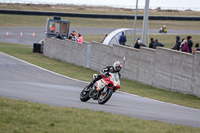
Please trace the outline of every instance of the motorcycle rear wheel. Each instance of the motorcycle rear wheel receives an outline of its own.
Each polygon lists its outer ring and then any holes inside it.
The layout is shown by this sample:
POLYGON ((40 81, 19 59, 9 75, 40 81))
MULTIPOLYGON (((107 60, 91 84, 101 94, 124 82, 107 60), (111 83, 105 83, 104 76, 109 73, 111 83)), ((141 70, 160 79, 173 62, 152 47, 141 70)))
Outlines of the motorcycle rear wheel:
POLYGON ((99 96, 98 101, 99 104, 105 104, 111 97, 113 93, 113 90, 108 88, 106 92, 104 92, 102 91, 99 96))
POLYGON ((89 94, 90 89, 88 87, 87 89, 87 85, 82 91, 80 94, 80 100, 84 102, 88 101, 90 99, 89 94))

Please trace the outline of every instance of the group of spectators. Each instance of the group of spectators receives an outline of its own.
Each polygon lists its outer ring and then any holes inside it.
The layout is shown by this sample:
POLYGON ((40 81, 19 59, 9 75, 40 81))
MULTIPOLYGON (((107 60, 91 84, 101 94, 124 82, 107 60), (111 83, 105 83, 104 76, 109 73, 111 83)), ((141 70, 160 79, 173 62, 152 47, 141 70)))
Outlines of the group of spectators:
MULTIPOLYGON (((78 37, 75 31, 74 30, 72 34, 71 32, 68 39, 71 40, 76 41, 80 43, 84 42, 83 41, 83 38, 81 34, 79 32, 78 37)), ((56 37, 54 37, 62 40, 64 40, 64 39, 57 31, 56 33, 56 37)))
MULTIPOLYGON (((158 42, 158 39, 155 39, 155 42, 153 38, 151 38, 151 43, 149 44, 149 48, 150 48, 156 49, 157 46, 164 47, 164 45, 162 43, 158 42)), ((140 49, 141 45, 143 47, 147 47, 147 45, 141 41, 139 37, 137 39, 136 37, 136 42, 134 46, 134 48, 140 49)), ((124 36, 124 32, 122 32, 122 33, 119 37, 118 41, 120 45, 125 45, 125 44, 127 41, 127 39, 125 35, 124 36)), ((102 43, 107 35, 106 33, 106 35, 102 41, 102 43)))
POLYGON ((74 31, 71 33, 70 34, 68 39, 71 40, 76 41, 80 43, 84 42, 83 41, 83 37, 79 32, 78 37, 75 31, 74 31))
POLYGON ((194 53, 196 51, 200 51, 199 43, 196 43, 194 50, 193 52, 192 50, 193 44, 192 37, 191 36, 187 36, 187 39, 183 38, 184 39, 180 40, 180 36, 176 36, 176 44, 172 49, 184 52, 190 53, 194 53))
MULTIPOLYGON (((180 38, 180 36, 176 36, 176 43, 174 47, 171 49, 175 50, 189 53, 194 53, 196 51, 200 51, 199 43, 196 44, 194 50, 195 51, 192 51, 193 43, 192 38, 191 36, 187 36, 186 40, 184 37, 181 41, 180 38)), ((74 30, 72 34, 71 32, 68 39, 71 40, 76 41, 80 43, 84 42, 83 41, 83 38, 81 34, 79 32, 78 37, 75 31, 74 30)), ((155 38, 155 40, 152 38, 150 39, 149 48, 156 49, 157 46, 164 47, 164 44, 160 43, 157 38, 156 40, 155 38)), ((141 45, 143 47, 147 47, 147 45, 141 41, 139 37, 137 39, 136 37, 136 42, 134 46, 134 48, 140 49, 141 45)), ((120 35, 118 40, 120 45, 125 45, 125 44, 127 40, 126 35, 125 37, 124 33, 123 31, 121 35, 120 35)), ((57 32, 56 33, 56 37, 54 37, 60 39, 64 40, 64 38, 57 32)), ((107 36, 107 34, 106 34, 102 41, 102 43, 107 36)))
MULTIPOLYGON (((155 42, 153 38, 151 38, 150 41, 151 41, 149 45, 149 49, 150 48, 156 49, 157 46, 164 47, 164 44, 160 43, 157 38, 156 40, 155 38, 155 42)), ((147 45, 141 41, 139 37, 137 39, 136 37, 136 42, 134 46, 134 48, 140 49, 141 45, 143 47, 147 47, 147 45)))
MULTIPOLYGON (((182 40, 180 40, 180 36, 176 36, 176 43, 174 47, 171 49, 180 51, 184 52, 193 53, 196 51, 200 51, 199 43, 196 43, 194 50, 195 51, 192 51, 193 43, 192 38, 191 36, 187 36, 186 40, 184 37, 182 40)), ((164 44, 160 43, 157 38, 156 40, 155 38, 155 40, 152 38, 150 39, 149 48, 156 49, 157 46, 162 47, 164 47, 164 44)), ((140 49, 141 45, 143 47, 147 47, 147 45, 141 41, 139 37, 137 39, 136 37, 136 42, 134 46, 134 48, 140 49)), ((125 44, 127 40, 125 34, 124 36, 124 32, 123 31, 121 35, 120 35, 118 40, 120 45, 125 45, 125 44)), ((105 38, 107 36, 106 34, 105 38)), ((105 39, 104 37, 103 41, 105 39)))
MULTIPOLYGON (((192 51, 193 43, 192 38, 191 36, 187 36, 187 39, 183 38, 184 39, 180 40, 180 36, 176 36, 176 42, 175 46, 171 49, 175 50, 189 53, 194 53, 196 51, 200 51, 199 43, 196 44, 194 50, 195 51, 192 51)), ((150 39, 149 48, 157 49, 156 48, 157 46, 164 47, 164 44, 163 44, 159 42, 158 43, 158 39, 155 39, 155 42, 153 38, 150 39)), ((138 48, 139 50, 140 46, 147 47, 146 45, 139 40, 139 38, 137 38, 137 40, 135 44, 134 48, 138 48)))

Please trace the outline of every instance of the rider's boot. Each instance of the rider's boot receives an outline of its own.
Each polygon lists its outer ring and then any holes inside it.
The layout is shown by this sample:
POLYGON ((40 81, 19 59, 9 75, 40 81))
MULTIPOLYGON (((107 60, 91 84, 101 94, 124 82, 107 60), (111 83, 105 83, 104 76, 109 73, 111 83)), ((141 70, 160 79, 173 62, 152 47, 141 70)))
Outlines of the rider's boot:
POLYGON ((102 75, 98 75, 97 77, 92 80, 92 82, 90 82, 90 85, 89 83, 88 88, 93 86, 95 82, 101 79, 102 77, 102 75))
POLYGON ((91 81, 93 82, 90 82, 90 85, 89 83, 88 88, 92 87, 97 80, 96 78, 91 81))

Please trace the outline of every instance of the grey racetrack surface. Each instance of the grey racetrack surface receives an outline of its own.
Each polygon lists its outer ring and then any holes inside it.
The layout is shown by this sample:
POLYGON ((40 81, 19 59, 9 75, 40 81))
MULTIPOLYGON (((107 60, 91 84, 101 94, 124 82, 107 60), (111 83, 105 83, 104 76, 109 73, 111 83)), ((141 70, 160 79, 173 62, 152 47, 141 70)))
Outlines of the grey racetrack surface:
MULTIPOLYGON (((34 43, 36 43, 45 38, 45 27, 13 27, 9 28, 0 28, 0 42, 4 42, 20 44, 31 45, 34 43), (7 38, 6 35, 7 31, 9 34, 9 36, 7 38), (23 36, 21 38, 20 35, 21 31, 23 34, 23 36), (35 36, 34 38, 32 37, 33 33, 34 32, 35 32, 35 36)), ((81 33, 83 36, 84 38, 84 35, 88 35, 103 34, 107 34, 118 28, 93 28, 89 27, 91 28, 70 28, 70 32, 74 31, 75 29, 76 33, 81 33)), ((195 34, 199 35, 200 33, 200 31, 198 30, 178 30, 168 29, 168 33, 166 34, 174 34, 174 36, 184 34, 195 34)), ((148 32, 148 34, 161 34, 157 32, 160 30, 158 29, 150 29, 146 32, 148 32)), ((136 33, 142 33, 142 29, 136 29, 136 33)), ((161 33, 164 34, 166 33, 161 33)))
POLYGON ((83 88, 87 83, 80 81, 68 78, 42 69, 9 56, 2 53, 0 53, 0 96, 14 99, 25 100, 32 102, 41 103, 55 106, 70 107, 82 108, 86 108, 94 110, 103 111, 120 114, 132 117, 151 120, 157 120, 169 123, 176 124, 186 125, 194 127, 200 127, 200 110, 195 109, 172 104, 159 101, 134 95, 118 92, 114 93, 110 100, 104 105, 97 104, 97 101, 91 100, 87 102, 81 102, 79 99, 79 94, 83 88))

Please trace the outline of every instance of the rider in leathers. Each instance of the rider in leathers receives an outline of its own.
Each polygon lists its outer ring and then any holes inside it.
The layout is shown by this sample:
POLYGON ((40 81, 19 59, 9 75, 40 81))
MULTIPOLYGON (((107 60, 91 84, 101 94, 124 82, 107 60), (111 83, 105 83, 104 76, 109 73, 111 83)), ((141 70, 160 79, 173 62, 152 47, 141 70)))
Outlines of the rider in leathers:
POLYGON ((122 67, 122 63, 120 61, 116 61, 113 65, 114 66, 108 66, 101 70, 100 73, 102 74, 96 75, 98 76, 94 79, 93 80, 88 86, 88 88, 93 86, 95 82, 101 79, 105 76, 109 76, 109 72, 112 73, 118 73, 119 75, 119 79, 121 76, 120 71, 122 67))

